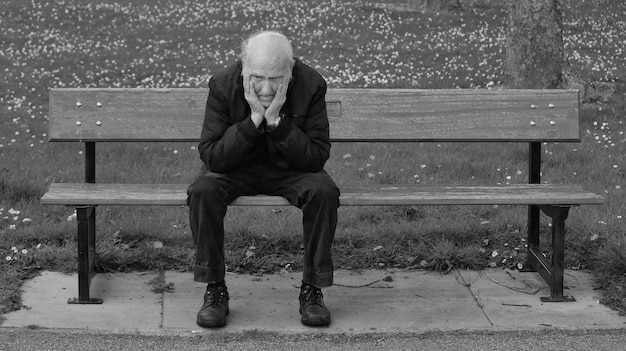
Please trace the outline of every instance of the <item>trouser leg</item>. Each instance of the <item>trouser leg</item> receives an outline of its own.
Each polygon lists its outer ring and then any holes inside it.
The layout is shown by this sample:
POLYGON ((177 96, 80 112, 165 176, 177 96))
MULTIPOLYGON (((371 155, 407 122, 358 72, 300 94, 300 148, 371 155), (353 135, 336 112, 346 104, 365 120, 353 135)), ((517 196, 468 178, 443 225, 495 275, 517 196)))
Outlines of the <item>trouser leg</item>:
POLYGON ((228 205, 247 188, 238 181, 226 175, 219 174, 203 171, 189 187, 187 193, 187 203, 189 207, 189 219, 192 234, 196 248, 196 256, 194 268, 194 280, 200 282, 215 282, 224 280, 225 274, 224 235, 224 218, 226 214, 228 205))
POLYGON ((271 195, 279 195, 288 199, 292 205, 302 209, 303 217, 303 241, 304 245, 303 282, 319 287, 325 287, 333 285, 333 265, 331 253, 331 248, 337 223, 337 210, 339 206, 339 190, 334 182, 326 172, 322 171, 317 173, 300 173, 291 175, 278 181, 280 188, 273 191, 271 195))

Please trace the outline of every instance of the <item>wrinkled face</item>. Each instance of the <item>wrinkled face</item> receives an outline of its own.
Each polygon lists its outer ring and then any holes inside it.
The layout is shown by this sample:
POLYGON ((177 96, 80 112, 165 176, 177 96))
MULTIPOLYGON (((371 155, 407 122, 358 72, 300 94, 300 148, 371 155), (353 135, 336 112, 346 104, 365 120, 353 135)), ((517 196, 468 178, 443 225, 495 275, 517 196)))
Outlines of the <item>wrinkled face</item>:
POLYGON ((291 66, 288 61, 282 56, 277 54, 272 45, 268 46, 257 48, 249 54, 247 62, 243 68, 243 75, 249 74, 259 100, 264 107, 269 107, 277 91, 279 85, 284 78, 291 78, 291 66))

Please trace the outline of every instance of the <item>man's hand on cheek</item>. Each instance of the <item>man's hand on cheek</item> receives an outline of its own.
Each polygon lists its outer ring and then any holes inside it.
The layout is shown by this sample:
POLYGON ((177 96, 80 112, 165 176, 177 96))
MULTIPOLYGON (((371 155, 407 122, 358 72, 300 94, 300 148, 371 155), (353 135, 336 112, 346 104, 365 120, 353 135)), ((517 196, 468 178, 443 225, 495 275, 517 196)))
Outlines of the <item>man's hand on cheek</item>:
POLYGON ((251 109, 251 118, 257 129, 263 121, 266 110, 265 108, 259 100, 255 90, 254 83, 250 80, 250 75, 247 74, 243 76, 243 84, 244 88, 245 98, 249 105, 251 109))

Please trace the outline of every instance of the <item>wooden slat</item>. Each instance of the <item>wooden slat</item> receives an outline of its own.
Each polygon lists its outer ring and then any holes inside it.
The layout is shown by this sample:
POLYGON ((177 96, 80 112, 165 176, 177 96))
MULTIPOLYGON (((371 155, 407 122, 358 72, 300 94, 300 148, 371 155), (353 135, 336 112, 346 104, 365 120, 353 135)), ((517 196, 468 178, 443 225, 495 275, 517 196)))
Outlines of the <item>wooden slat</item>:
POLYGON ((194 141, 199 139, 208 90, 204 89, 51 89, 49 96, 49 141, 194 141))
POLYGON ((450 141, 580 141, 580 130, 578 112, 578 92, 573 90, 449 90, 339 89, 329 93, 330 98, 341 102, 341 116, 330 116, 331 128, 331 135, 345 141, 355 140, 450 141))
MULTIPOLYGON (((327 104, 331 126, 330 131, 332 141, 580 141, 580 130, 578 112, 578 90, 469 90, 373 89, 328 89, 327 104)), ((49 140, 54 141, 198 141, 208 89, 75 89, 69 88, 50 90, 50 123, 49 140)))
MULTIPOLYGON (((499 204, 522 205, 533 204, 566 205, 603 204, 603 198, 597 194, 583 190, 580 186, 572 185, 527 184, 523 185, 489 186, 429 186, 419 185, 349 186, 341 187, 340 203, 344 206, 359 205, 484 205, 499 204)), ((185 205, 187 184, 97 184, 75 183, 53 183, 41 200, 41 204, 58 205, 165 205, 178 206, 185 205)), ((233 205, 243 206, 252 205, 279 206, 288 205, 287 201, 280 197, 258 196, 246 196, 238 198, 233 205)))

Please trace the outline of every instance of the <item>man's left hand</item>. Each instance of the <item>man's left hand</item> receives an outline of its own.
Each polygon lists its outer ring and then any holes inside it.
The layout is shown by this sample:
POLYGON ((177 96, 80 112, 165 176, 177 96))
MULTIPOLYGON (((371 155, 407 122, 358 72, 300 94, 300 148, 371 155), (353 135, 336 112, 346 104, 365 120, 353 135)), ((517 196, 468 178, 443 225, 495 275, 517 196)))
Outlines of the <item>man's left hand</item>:
POLYGON ((284 77, 279 85, 274 97, 271 103, 267 108, 265 112, 265 119, 267 124, 271 125, 275 124, 276 119, 279 117, 280 110, 284 104, 286 100, 286 95, 290 79, 290 77, 284 77))

